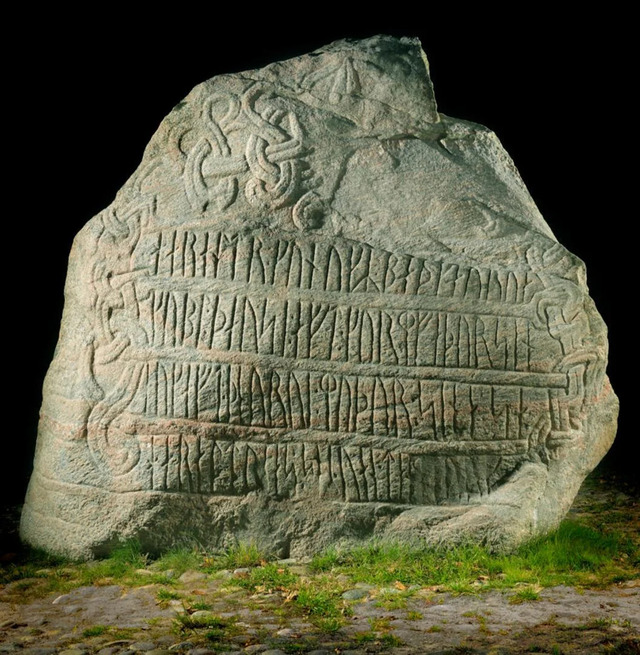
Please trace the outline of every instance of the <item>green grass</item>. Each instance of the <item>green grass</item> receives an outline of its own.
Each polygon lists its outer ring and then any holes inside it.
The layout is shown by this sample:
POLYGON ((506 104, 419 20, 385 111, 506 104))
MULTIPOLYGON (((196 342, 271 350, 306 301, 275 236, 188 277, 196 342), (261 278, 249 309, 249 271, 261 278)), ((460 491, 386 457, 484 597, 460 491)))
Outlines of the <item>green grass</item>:
POLYGON ((133 586, 147 584, 153 581, 150 577, 136 573, 136 569, 141 569, 146 566, 148 558, 142 552, 138 541, 124 541, 114 549, 108 558, 85 562, 75 562, 52 556, 36 550, 27 550, 20 561, 0 569, 0 584, 13 582, 15 591, 22 592, 15 600, 19 602, 26 602, 32 598, 39 597, 54 593, 63 594, 77 587, 121 582, 133 586))
POLYGON ((306 614, 310 616, 339 616, 341 613, 339 605, 336 602, 336 594, 321 588, 319 589, 309 585, 305 585, 300 588, 297 597, 295 601, 297 606, 306 614))
POLYGON ((387 633, 382 636, 380 640, 383 646, 387 648, 398 647, 405 645, 403 641, 395 635, 391 633, 387 633))
POLYGON ((137 568, 144 568, 148 562, 149 556, 143 552, 139 541, 135 539, 131 539, 122 542, 111 551, 108 560, 123 565, 135 566, 137 568))
POLYGON ((202 567, 204 563, 204 558, 202 554, 194 549, 182 547, 182 548, 173 549, 164 554, 157 560, 153 564, 153 569, 160 571, 174 571, 176 577, 178 577, 188 570, 196 570, 202 567))
POLYGON ((298 654, 302 655, 318 648, 317 640, 311 639, 306 639, 299 642, 287 642, 278 644, 278 648, 284 651, 285 653, 298 654))
POLYGON ((354 635, 354 640, 357 645, 364 646, 373 642, 377 642, 383 649, 401 646, 405 643, 392 633, 387 631, 390 628, 386 627, 383 630, 382 634, 378 634, 379 631, 372 629, 368 631, 356 633, 354 635))
POLYGON ((177 616, 174 622, 174 629, 179 634, 193 636, 206 640, 211 648, 217 649, 224 648, 224 642, 239 632, 236 626, 237 617, 222 617, 214 615, 202 616, 195 616, 188 614, 182 614, 177 616))
POLYGON ((333 633, 338 631, 345 623, 344 618, 340 617, 315 617, 312 622, 318 629, 325 633, 333 633))
POLYGON ((70 561, 63 558, 51 555, 39 549, 27 549, 17 562, 13 562, 7 565, 0 566, 0 584, 7 584, 14 581, 27 578, 46 577, 56 573, 56 569, 70 563, 70 561))
POLYGON ((122 580, 132 585, 139 584, 148 583, 149 579, 136 573, 136 569, 144 569, 148 562, 148 556, 142 552, 139 542, 135 540, 128 540, 115 547, 107 558, 81 564, 76 567, 77 581, 80 586, 89 586, 94 584, 109 583, 122 580))
POLYGON ((214 615, 206 616, 195 616, 187 614, 178 615, 177 620, 182 627, 192 629, 223 629, 228 627, 234 623, 234 621, 214 615))
MULTIPOLYGON (((581 588, 606 586, 616 582, 640 577, 640 536, 634 524, 632 509, 601 504, 595 510, 582 512, 580 521, 566 520, 555 532, 527 543, 510 554, 492 554, 487 549, 473 545, 448 549, 422 548, 390 543, 376 543, 348 550, 329 550, 315 557, 309 567, 312 573, 309 579, 299 577, 286 566, 275 563, 253 543, 240 543, 220 553, 208 553, 185 547, 171 550, 152 563, 136 541, 123 542, 106 558, 86 563, 71 562, 36 550, 27 551, 15 562, 0 568, 0 584, 4 584, 7 600, 20 603, 50 594, 61 595, 81 585, 119 584, 125 586, 157 584, 156 598, 160 604, 182 597, 173 589, 180 589, 178 578, 186 570, 249 569, 245 577, 232 579, 221 593, 236 587, 228 602, 246 605, 255 601, 244 598, 241 588, 258 596, 268 594, 266 602, 294 615, 303 616, 324 632, 334 632, 344 625, 351 606, 341 598, 341 593, 360 581, 379 587, 376 603, 390 611, 402 610, 409 620, 419 620, 419 613, 407 612, 407 599, 415 593, 411 585, 423 587, 421 594, 428 592, 477 593, 490 589, 505 590, 511 603, 536 601, 542 588, 561 584, 581 588), (400 593, 385 593, 384 587, 396 588, 400 593), (170 570, 174 573, 170 581, 164 572, 170 570)), ((210 608, 209 598, 196 598, 184 593, 186 613, 210 608)), ((184 624, 181 629, 195 629, 203 639, 206 630, 222 639, 216 631, 229 629, 214 625, 187 628, 184 624)))
POLYGON ((263 551, 253 542, 240 542, 218 555, 213 555, 205 558, 205 569, 212 571, 226 569, 249 568, 256 567, 266 563, 274 558, 263 551))
POLYGON ((160 588, 156 593, 156 600, 158 604, 162 607, 167 607, 170 600, 178 600, 182 597, 177 591, 164 588, 160 588))
POLYGON ((123 640, 129 640, 133 638, 137 631, 133 628, 116 628, 118 629, 111 630, 109 634, 110 638, 114 641, 123 640))
POLYGON ((390 611, 392 610, 405 609, 407 606, 408 599, 415 594, 415 590, 403 590, 396 593, 381 592, 377 597, 376 605, 390 611))
POLYGON ((382 586, 389 586, 397 582, 405 584, 436 585, 469 578, 475 579, 481 573, 483 561, 487 554, 483 549, 476 547, 444 551, 435 549, 418 549, 402 544, 379 543, 344 551, 331 550, 313 559, 310 566, 313 571, 328 571, 344 573, 350 576, 356 581, 382 586))
POLYGON ((640 651, 640 639, 633 637, 614 643, 609 643, 604 645, 603 648, 602 653, 608 655, 637 655, 640 651))
POLYGON ((378 632, 388 632, 391 628, 391 619, 388 617, 378 617, 376 618, 370 618, 369 621, 372 630, 378 632))
POLYGON ((478 622, 479 626, 479 631, 486 634, 491 634, 487 627, 487 617, 477 612, 469 611, 463 613, 462 616, 472 618, 478 622))
POLYGON ((287 591, 291 589, 298 579, 287 567, 281 567, 274 563, 270 563, 263 567, 257 567, 252 569, 247 577, 238 579, 237 584, 252 591, 265 592, 270 593, 274 591, 287 591))
POLYGON ((354 634, 354 640, 356 644, 361 645, 375 641, 377 637, 376 633, 372 630, 364 632, 359 632, 354 634))
POLYGON ((264 593, 281 592, 292 610, 297 613, 307 617, 317 627, 324 632, 334 632, 344 625, 345 619, 351 612, 349 605, 340 597, 344 587, 338 583, 332 578, 328 576, 318 576, 312 580, 302 583, 299 577, 290 571, 288 567, 270 563, 263 566, 251 569, 247 577, 238 579, 236 584, 253 592, 264 593))
POLYGON ((518 589, 514 594, 509 597, 509 604, 521 604, 525 602, 531 602, 536 601, 540 599, 540 595, 534 588, 530 587, 525 587, 521 589, 518 589))
POLYGON ((393 617, 380 617, 376 618, 369 618, 370 631, 364 633, 360 633, 359 643, 362 644, 368 641, 377 641, 384 648, 398 647, 404 645, 404 642, 391 632, 391 621, 393 617))
POLYGON ((510 588, 520 583, 535 584, 544 587, 562 584, 577 586, 603 586, 640 575, 638 565, 638 549, 631 540, 615 532, 606 533, 571 521, 565 521, 555 532, 527 543, 509 555, 494 555, 484 548, 472 545, 450 549, 416 548, 401 544, 380 543, 344 551, 330 550, 314 558, 311 563, 311 570, 346 574, 354 580, 384 586, 399 582, 405 585, 444 586, 447 590, 462 593, 476 591, 480 588, 510 588))
POLYGON ((226 638, 226 634, 224 629, 215 628, 204 633, 204 637, 207 641, 215 643, 221 642, 226 638))
POLYGON ((109 630, 109 626, 101 625, 96 625, 90 627, 86 629, 82 632, 82 636, 86 638, 95 636, 99 636, 105 633, 109 630))
POLYGON ((327 579, 319 583, 316 581, 300 586, 293 602, 295 608, 308 618, 312 623, 325 632, 336 632, 345 622, 345 617, 351 615, 352 610, 340 596, 341 589, 337 587, 327 579))
POLYGON ((625 629, 632 628, 632 623, 628 620, 621 620, 611 617, 599 617, 590 619, 587 624, 578 628, 587 630, 594 629, 607 629, 613 626, 618 626, 625 629))
POLYGON ((159 589, 156 595, 156 598, 161 601, 176 600, 181 598, 181 596, 178 592, 168 589, 161 588, 163 589, 159 589))

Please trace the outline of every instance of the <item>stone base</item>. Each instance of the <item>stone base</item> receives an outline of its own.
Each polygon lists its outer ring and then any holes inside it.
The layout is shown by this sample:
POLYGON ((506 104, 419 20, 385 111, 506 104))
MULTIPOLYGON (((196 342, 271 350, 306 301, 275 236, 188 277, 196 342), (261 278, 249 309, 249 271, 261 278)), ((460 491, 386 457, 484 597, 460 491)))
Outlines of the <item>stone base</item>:
POLYGON ((424 544, 453 543, 469 540, 480 541, 499 548, 515 545, 535 532, 535 503, 546 478, 546 467, 532 464, 524 466, 509 486, 520 486, 524 507, 516 508, 508 502, 502 489, 487 496, 482 504, 421 507, 383 503, 359 503, 327 502, 313 505, 268 499, 260 496, 230 497, 144 492, 118 494, 95 488, 64 484, 34 476, 30 486, 21 523, 21 537, 33 546, 73 558, 88 559, 106 554, 123 539, 138 539, 146 552, 157 553, 179 545, 195 545, 209 549, 226 548, 237 542, 254 542, 262 549, 282 557, 310 555, 333 545, 353 545, 369 539, 399 540, 424 544))

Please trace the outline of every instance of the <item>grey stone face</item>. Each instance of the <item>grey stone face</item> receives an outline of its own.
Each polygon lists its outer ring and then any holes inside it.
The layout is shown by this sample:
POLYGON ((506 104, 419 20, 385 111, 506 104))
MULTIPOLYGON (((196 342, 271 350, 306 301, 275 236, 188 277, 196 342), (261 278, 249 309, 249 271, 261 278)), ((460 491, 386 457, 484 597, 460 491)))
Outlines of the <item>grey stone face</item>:
POLYGON ((372 537, 445 544, 473 540, 502 549, 558 525, 585 476, 608 450, 616 431, 617 401, 606 376, 606 328, 587 294, 584 265, 556 241, 495 135, 484 127, 438 114, 424 54, 416 40, 376 37, 360 42, 338 42, 312 54, 240 74, 220 76, 197 86, 164 120, 145 151, 142 163, 111 204, 78 233, 71 253, 59 343, 45 383, 35 467, 22 516, 21 534, 28 543, 71 556, 91 557, 132 536, 152 551, 191 540, 212 547, 250 539, 287 557, 372 537))

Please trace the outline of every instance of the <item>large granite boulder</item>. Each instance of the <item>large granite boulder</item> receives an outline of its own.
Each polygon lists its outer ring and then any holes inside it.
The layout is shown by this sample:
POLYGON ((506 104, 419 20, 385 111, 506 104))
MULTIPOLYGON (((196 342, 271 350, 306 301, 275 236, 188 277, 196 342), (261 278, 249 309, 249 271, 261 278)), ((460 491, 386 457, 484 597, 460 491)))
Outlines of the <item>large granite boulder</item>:
POLYGON ((606 376, 607 330, 587 293, 584 264, 556 241, 494 133, 484 127, 438 114, 425 56, 417 40, 379 36, 363 41, 342 41, 305 56, 244 73, 219 76, 196 87, 163 121, 147 148, 140 166, 109 207, 89 222, 76 237, 70 259, 60 340, 45 383, 35 466, 22 517, 22 537, 31 544, 70 556, 89 557, 105 552, 122 538, 138 538, 150 551, 189 541, 215 548, 245 539, 292 556, 371 537, 449 544, 471 540, 506 549, 559 524, 583 480, 609 448, 616 430, 617 401, 606 376))

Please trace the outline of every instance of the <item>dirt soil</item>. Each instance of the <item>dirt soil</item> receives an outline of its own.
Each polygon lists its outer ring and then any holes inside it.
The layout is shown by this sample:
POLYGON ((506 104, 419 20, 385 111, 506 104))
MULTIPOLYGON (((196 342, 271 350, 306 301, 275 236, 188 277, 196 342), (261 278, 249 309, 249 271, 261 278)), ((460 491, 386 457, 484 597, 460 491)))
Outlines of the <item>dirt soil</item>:
MULTIPOLYGON (((395 655, 431 653, 471 654, 552 653, 556 655, 574 653, 640 653, 640 579, 629 580, 604 589, 580 590, 563 586, 541 590, 538 600, 514 604, 509 601, 514 592, 491 591, 470 595, 439 594, 437 588, 420 588, 400 609, 389 609, 389 603, 380 603, 380 589, 367 585, 353 585, 357 599, 350 602, 353 613, 346 626, 333 633, 325 633, 290 610, 287 599, 281 593, 253 593, 232 584, 242 572, 225 571, 213 576, 194 571, 184 575, 173 589, 182 596, 199 597, 210 606, 209 613, 231 621, 232 627, 216 640, 201 629, 180 629, 178 614, 185 611, 182 600, 158 601, 158 584, 129 589, 114 585, 82 587, 61 596, 50 596, 25 602, 19 597, 21 580, 0 587, 0 653, 87 655, 118 655, 126 653, 170 654, 245 653, 324 655, 356 655, 383 652, 395 655)), ((640 519, 640 504, 637 492, 593 477, 577 498, 571 513, 578 518, 602 516, 608 511, 624 514, 628 530, 637 537, 640 519)), ((303 562, 288 562, 294 572, 303 575, 308 572, 303 562)))

